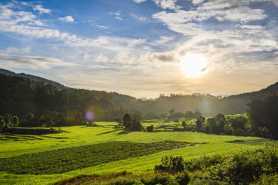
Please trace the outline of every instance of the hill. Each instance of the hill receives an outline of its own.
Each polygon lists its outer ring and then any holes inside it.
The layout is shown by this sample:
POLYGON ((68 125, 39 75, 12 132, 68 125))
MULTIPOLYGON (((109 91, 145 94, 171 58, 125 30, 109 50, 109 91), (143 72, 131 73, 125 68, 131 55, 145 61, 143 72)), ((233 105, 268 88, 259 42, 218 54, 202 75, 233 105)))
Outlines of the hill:
POLYGON ((234 113, 241 113, 247 111, 249 103, 253 100, 263 98, 270 95, 278 95, 278 83, 272 85, 260 91, 246 93, 222 98, 210 95, 192 94, 194 95, 179 95, 161 96, 155 99, 143 100, 137 99, 133 97, 112 92, 98 91, 71 88, 50 80, 28 74, 16 73, 6 70, 0 68, 0 82, 1 86, 0 99, 0 115, 12 113, 20 116, 21 120, 27 119, 28 116, 35 117, 42 122, 48 122, 54 118, 62 123, 75 123, 84 120, 87 112, 92 112, 95 120, 113 120, 121 118, 125 112, 141 112, 145 118, 154 118, 168 113, 172 109, 177 112, 194 111, 199 111, 205 115, 209 116, 219 113, 229 114, 234 113))

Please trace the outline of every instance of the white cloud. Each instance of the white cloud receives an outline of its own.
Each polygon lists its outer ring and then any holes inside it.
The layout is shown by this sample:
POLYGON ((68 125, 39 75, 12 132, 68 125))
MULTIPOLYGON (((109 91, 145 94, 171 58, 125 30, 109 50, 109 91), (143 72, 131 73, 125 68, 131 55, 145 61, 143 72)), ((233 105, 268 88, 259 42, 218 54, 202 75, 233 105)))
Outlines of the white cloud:
POLYGON ((110 27, 107 26, 96 24, 97 25, 93 25, 99 29, 97 30, 106 30, 110 27))
POLYGON ((33 9, 41 14, 50 14, 51 12, 51 10, 43 7, 42 5, 33 5, 33 7, 32 5, 33 9))
MULTIPOLYGON (((138 39, 115 37, 108 37, 102 36, 95 38, 88 38, 65 32, 60 31, 56 29, 48 28, 49 27, 42 22, 38 17, 30 12, 13 10, 13 7, 5 6, 0 4, 0 31, 5 32, 9 32, 27 36, 35 38, 46 39, 52 39, 60 41, 64 43, 69 46, 76 47, 94 47, 106 49, 111 50, 116 50, 120 48, 124 48, 127 46, 132 48, 136 47, 145 43, 144 39, 138 39)), ((71 16, 67 16, 66 21, 72 21, 73 18, 71 16)), ((118 14, 121 14, 119 12, 115 12, 118 14)))
POLYGON ((5 67, 10 66, 14 68, 14 67, 21 68, 26 68, 27 66, 33 69, 49 69, 55 67, 72 67, 78 65, 73 63, 68 63, 61 60, 61 59, 49 57, 39 56, 25 55, 21 55, 7 54, 5 51, 4 53, 0 51, 0 61, 2 61, 0 64, 0 66, 5 67))
POLYGON ((178 0, 153 0, 157 5, 163 9, 171 9, 175 10, 173 9, 177 9, 180 7, 176 5, 177 1, 178 0))
POLYGON ((130 13, 130 16, 139 21, 144 22, 148 20, 148 18, 146 17, 137 15, 133 13, 130 13))
POLYGON ((73 16, 67 16, 63 17, 60 17, 59 20, 64 22, 71 23, 75 22, 75 20, 73 16))
POLYGON ((206 0, 192 0, 192 4, 197 5, 202 3, 206 0))
POLYGON ((236 8, 230 9, 224 11, 223 13, 218 13, 220 14, 216 15, 216 19, 220 20, 221 21, 226 21, 245 22, 255 21, 262 20, 263 20, 268 17, 267 16, 262 9, 252 9, 248 7, 240 7, 236 8))
POLYGON ((148 1, 146 0, 134 0, 132 1, 138 4, 148 1))
POLYGON ((116 19, 120 21, 124 20, 123 19, 122 14, 121 16, 121 11, 117 11, 115 12, 110 12, 109 14, 111 15, 116 19))
POLYGON ((166 53, 166 57, 161 54, 156 59, 162 58, 160 59, 170 58, 175 59, 183 54, 187 51, 196 51, 210 53, 210 55, 218 55, 217 52, 222 53, 220 58, 223 59, 227 54, 231 57, 234 55, 240 55, 244 53, 259 52, 268 52, 278 49, 278 42, 275 38, 275 35, 272 31, 277 25, 272 26, 270 30, 268 30, 264 27, 259 25, 249 24, 250 22, 263 20, 268 18, 263 9, 254 9, 245 5, 255 1, 261 1, 263 0, 236 1, 216 0, 214 1, 207 1, 189 10, 184 10, 178 9, 172 12, 162 11, 153 15, 153 18, 159 20, 167 26, 172 31, 183 34, 187 40, 182 45, 175 49, 170 53, 173 57, 169 57, 169 53, 166 53), (210 23, 213 29, 208 29, 203 22, 210 19, 214 19, 220 21, 217 23, 210 23), (230 26, 226 27, 221 24, 229 22, 230 26))
MULTIPOLYGON (((266 73, 273 74, 264 76, 264 82, 277 78, 277 61, 274 68, 273 63, 277 58, 267 58, 258 63, 253 62, 250 58, 243 58, 245 54, 260 52, 270 52, 278 49, 277 24, 275 20, 267 26, 256 25, 253 21, 264 20, 267 15, 263 10, 251 8, 241 0, 222 0, 208 1, 194 0, 195 5, 189 10, 184 10, 177 5, 176 1, 156 1, 158 6, 165 10, 155 14, 153 18, 164 23, 170 30, 180 34, 173 34, 167 31, 167 36, 162 36, 157 40, 146 40, 142 38, 130 38, 110 36, 87 37, 62 31, 47 25, 47 21, 42 20, 38 13, 10 6, 0 6, 0 31, 12 33, 36 39, 47 39, 47 49, 55 46, 58 52, 54 54, 48 51, 50 57, 34 53, 31 48, 18 49, 13 47, 0 52, 0 67, 6 67, 31 68, 37 71, 47 69, 56 70, 60 69, 59 74, 65 78, 65 82, 79 83, 82 88, 98 84, 94 89, 114 90, 140 96, 156 96, 160 93, 183 92, 191 93, 195 91, 212 92, 216 89, 221 89, 222 92, 238 92, 235 85, 239 80, 238 76, 246 75, 243 79, 247 84, 259 75, 263 67, 266 73), (184 78, 183 74, 179 72, 179 62, 181 57, 188 52, 200 52, 209 57, 210 64, 208 76, 200 81, 191 82, 184 78), (222 90, 219 86, 224 84, 224 79, 232 88, 222 90), (227 24, 229 26, 218 29, 217 25, 227 24), (76 76, 81 74, 85 76, 78 81, 76 76), (121 82, 120 86, 114 83, 115 78, 121 82), (215 19, 210 25, 206 24, 209 19, 215 19), (145 87, 138 92, 138 84, 145 87), (156 90, 153 90, 153 84, 156 84, 156 90), (109 70, 109 74, 102 71, 109 70), (206 84, 213 84, 209 88, 206 84)), ((123 20, 122 12, 118 11, 110 14, 118 20, 123 20)), ((101 29, 107 29, 106 25, 102 26, 94 22, 94 27, 101 29)), ((145 18, 136 17, 130 14, 139 20, 145 21, 145 18)), ((143 1, 137 0, 138 4, 143 1)), ((258 0, 248 0, 253 2, 258 0)))
MULTIPOLYGON (((173 9, 171 10, 177 9, 180 7, 176 5, 177 1, 178 0, 152 0, 156 5, 163 9, 173 9)), ((138 4, 140 4, 147 1, 148 0, 134 0, 132 1, 138 4)))
POLYGON ((38 19, 36 15, 32 14, 31 12, 21 11, 15 11, 9 6, 0 5, 0 25, 1 23, 14 24, 23 24, 35 26, 42 26, 45 24, 40 20, 38 19))

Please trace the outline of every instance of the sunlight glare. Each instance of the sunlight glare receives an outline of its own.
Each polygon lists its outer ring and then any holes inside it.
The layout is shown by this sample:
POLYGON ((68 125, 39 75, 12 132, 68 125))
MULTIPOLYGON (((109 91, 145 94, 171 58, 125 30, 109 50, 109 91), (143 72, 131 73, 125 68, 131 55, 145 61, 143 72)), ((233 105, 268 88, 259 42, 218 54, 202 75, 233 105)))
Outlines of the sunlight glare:
POLYGON ((184 74, 188 77, 194 78, 202 76, 206 71, 207 69, 208 64, 208 60, 206 56, 200 53, 187 53, 186 55, 181 58, 181 62, 180 62, 182 70, 183 70, 184 74))

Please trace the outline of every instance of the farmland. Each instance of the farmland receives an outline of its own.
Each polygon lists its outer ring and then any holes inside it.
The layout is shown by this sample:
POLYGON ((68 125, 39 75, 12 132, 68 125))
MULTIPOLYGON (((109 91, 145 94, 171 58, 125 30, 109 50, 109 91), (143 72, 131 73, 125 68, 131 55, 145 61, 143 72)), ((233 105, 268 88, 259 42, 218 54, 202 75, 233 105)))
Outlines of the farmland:
MULTIPOLYGON (((117 127, 117 123, 109 122, 98 122, 96 126, 92 127, 81 126, 61 127, 62 133, 43 135, 0 135, 0 184, 50 184, 65 179, 81 175, 104 174, 114 172, 128 171, 139 173, 145 173, 153 170, 154 166, 160 162, 161 157, 168 155, 182 156, 186 160, 197 159, 201 157, 219 154, 224 156, 248 150, 253 150, 264 147, 266 143, 273 143, 273 141, 265 139, 254 137, 226 136, 222 135, 210 135, 202 133, 193 132, 171 131, 160 129, 155 132, 134 132, 126 133, 117 127)), ((156 122, 151 123, 147 122, 144 126, 151 124, 161 128, 165 128, 174 123, 165 124, 161 127, 163 124, 156 122)))

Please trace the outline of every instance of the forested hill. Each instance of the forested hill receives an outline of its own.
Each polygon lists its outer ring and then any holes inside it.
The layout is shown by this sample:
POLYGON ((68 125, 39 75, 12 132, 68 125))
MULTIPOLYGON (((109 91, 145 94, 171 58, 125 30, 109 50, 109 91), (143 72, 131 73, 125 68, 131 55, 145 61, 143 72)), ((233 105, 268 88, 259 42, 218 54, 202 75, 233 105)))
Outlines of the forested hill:
POLYGON ((209 95, 181 95, 161 96, 158 98, 150 100, 140 100, 129 96, 111 92, 96 91, 70 88, 56 82, 39 77, 20 73, 18 74, 4 69, 0 69, 0 82, 1 86, 0 97, 0 115, 9 113, 18 115, 20 118, 25 119, 27 115, 35 118, 38 120, 46 121, 55 117, 55 120, 64 120, 68 123, 72 123, 82 121, 86 112, 93 112, 96 120, 113 120, 121 118, 122 114, 126 112, 139 112, 147 118, 152 118, 167 114, 171 109, 177 112, 194 111, 199 111, 206 115, 213 115, 219 113, 239 113, 247 111, 247 104, 253 99, 262 98, 273 94, 278 95, 278 83, 260 91, 221 98, 209 95))
POLYGON ((67 122, 74 122, 82 120, 85 112, 94 112, 96 118, 100 120, 105 119, 114 119, 126 111, 128 111, 123 108, 128 107, 133 111, 132 106, 137 100, 132 97, 115 93, 109 93, 101 91, 94 91, 79 89, 75 89, 67 87, 55 82, 42 78, 31 75, 22 74, 18 74, 5 70, 0 69, 0 82, 1 86, 0 97, 0 115, 7 114, 15 114, 22 118, 30 114, 38 120, 37 116, 42 120, 46 120, 55 117, 55 120, 65 117, 68 119, 67 122))
POLYGON ((2 75, 10 77, 16 77, 25 79, 29 79, 30 83, 31 83, 35 85, 39 84, 42 85, 48 85, 48 84, 52 86, 58 88, 56 89, 61 89, 66 88, 65 86, 61 84, 47 79, 32 75, 21 73, 16 73, 8 70, 2 69, 0 67, 0 75, 2 75))

